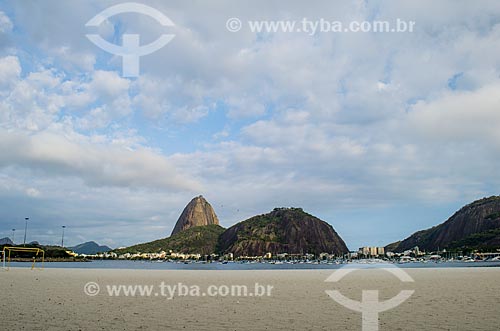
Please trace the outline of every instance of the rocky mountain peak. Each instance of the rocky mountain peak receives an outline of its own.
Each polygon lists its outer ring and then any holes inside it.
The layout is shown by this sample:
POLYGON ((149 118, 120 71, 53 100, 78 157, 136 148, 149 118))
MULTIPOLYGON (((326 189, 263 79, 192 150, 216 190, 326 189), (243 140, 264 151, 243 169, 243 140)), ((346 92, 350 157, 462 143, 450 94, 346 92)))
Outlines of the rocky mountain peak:
POLYGON ((204 197, 201 194, 200 196, 193 198, 185 208, 176 223, 171 235, 173 235, 184 230, 186 230, 193 227, 210 225, 212 224, 219 225, 219 221, 216 214, 212 207, 204 197))

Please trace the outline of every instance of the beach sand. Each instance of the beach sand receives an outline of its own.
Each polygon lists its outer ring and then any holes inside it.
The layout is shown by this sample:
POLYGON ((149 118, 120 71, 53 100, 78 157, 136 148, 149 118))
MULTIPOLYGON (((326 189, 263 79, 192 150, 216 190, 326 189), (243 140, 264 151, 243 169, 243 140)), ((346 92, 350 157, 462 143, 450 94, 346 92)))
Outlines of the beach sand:
POLYGON ((379 314, 380 330, 500 330, 500 268, 404 269, 414 279, 414 283, 402 283, 397 278, 383 270, 360 270, 347 275, 340 282, 332 283, 323 281, 336 270, 208 271, 86 269, 54 269, 34 270, 14 268, 8 271, 0 270, 0 289, 1 297, 0 330, 7 330, 361 330, 361 314, 343 307, 326 294, 325 290, 338 290, 346 296, 359 301, 363 290, 380 290, 380 300, 389 299, 405 289, 415 290, 414 294, 400 306, 379 314), (158 293, 161 282, 172 286, 181 283, 192 288, 196 285, 204 292, 212 285, 246 285, 252 293, 256 284, 273 286, 270 296, 235 297, 231 296, 176 296, 170 300, 158 293), (109 296, 106 285, 153 285, 155 289, 150 297, 109 296), (97 296, 88 296, 83 292, 87 282, 96 282, 101 289, 97 296))

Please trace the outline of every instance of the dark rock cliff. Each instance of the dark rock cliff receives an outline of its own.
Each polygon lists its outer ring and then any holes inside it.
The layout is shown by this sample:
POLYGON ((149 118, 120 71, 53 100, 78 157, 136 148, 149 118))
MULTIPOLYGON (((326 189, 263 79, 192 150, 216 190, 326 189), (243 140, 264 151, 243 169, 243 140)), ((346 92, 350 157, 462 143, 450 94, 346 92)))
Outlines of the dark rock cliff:
POLYGON ((277 208, 269 214, 256 216, 235 225, 226 230, 219 238, 218 249, 221 254, 232 253, 236 256, 262 256, 269 252, 273 254, 285 253, 296 254, 313 253, 311 254, 327 253, 341 255, 349 251, 346 245, 330 224, 306 213, 301 208, 277 208))
POLYGON ((418 246, 421 250, 434 251, 438 249, 449 248, 453 248, 465 246, 472 247, 480 247, 486 245, 493 245, 500 242, 500 196, 494 196, 487 198, 483 198, 465 206, 458 211, 445 222, 439 225, 426 230, 418 231, 399 243, 389 244, 386 248, 396 252, 401 252, 418 246))

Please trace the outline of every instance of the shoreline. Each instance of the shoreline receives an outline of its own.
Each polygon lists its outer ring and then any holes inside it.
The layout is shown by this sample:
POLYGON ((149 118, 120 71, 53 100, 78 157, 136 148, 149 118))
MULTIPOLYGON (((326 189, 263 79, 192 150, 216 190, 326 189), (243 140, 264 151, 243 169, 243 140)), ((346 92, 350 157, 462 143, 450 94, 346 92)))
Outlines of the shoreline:
MULTIPOLYGON (((414 268, 396 266, 387 268, 386 265, 381 264, 370 268, 358 268, 354 265, 345 265, 345 268, 317 269, 312 268, 296 269, 142 269, 120 268, 69 268, 65 267, 61 268, 55 267, 43 269, 36 267, 35 270, 42 271, 47 271, 51 273, 57 271, 72 272, 103 271, 112 273, 121 271, 146 273, 151 272, 187 272, 191 273, 200 272, 226 272, 230 273, 235 272, 256 273, 279 272, 289 273, 298 272, 309 272, 332 273, 342 269, 352 269, 355 271, 366 273, 383 271, 387 269, 402 269, 408 272, 421 272, 419 271, 432 272, 433 270, 442 271, 457 271, 480 270, 497 270, 500 278, 500 266, 472 266, 468 267, 464 266, 450 267, 414 268)), ((30 269, 25 267, 11 266, 9 270, 6 270, 0 267, 0 271, 7 272, 11 270, 16 271, 24 271, 30 269)))
MULTIPOLYGON (((252 263, 231 262, 227 263, 221 262, 202 263, 198 262, 188 263, 180 261, 162 261, 136 260, 89 260, 85 261, 57 261, 44 261, 43 267, 49 269, 102 269, 137 270, 246 270, 250 271, 255 270, 337 270, 343 268, 356 268, 360 269, 371 268, 371 269, 384 267, 406 269, 458 269, 462 268, 466 269, 483 268, 500 268, 500 262, 496 261, 478 262, 442 262, 422 263, 418 262, 406 263, 362 263, 325 264, 327 263, 315 264, 310 263, 294 264, 252 263)), ((32 266, 32 261, 28 260, 23 262, 14 261, 10 264, 11 268, 26 268, 32 266)), ((42 263, 38 260, 34 267, 41 268, 42 263)))

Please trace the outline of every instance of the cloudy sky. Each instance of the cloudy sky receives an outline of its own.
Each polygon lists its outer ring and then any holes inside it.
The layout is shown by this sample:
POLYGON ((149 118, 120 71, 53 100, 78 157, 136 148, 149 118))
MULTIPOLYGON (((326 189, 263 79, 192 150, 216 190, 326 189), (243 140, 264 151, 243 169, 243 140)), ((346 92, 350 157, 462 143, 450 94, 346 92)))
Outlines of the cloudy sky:
POLYGON ((279 206, 298 206, 332 224, 352 250, 364 245, 384 245, 447 219, 457 208, 478 198, 500 194, 500 3, 464 1, 314 1, 286 1, 143 1, 170 18, 176 26, 166 28, 148 16, 132 13, 113 16, 97 27, 85 27, 85 22, 118 1, 0 1, 0 237, 9 236, 16 227, 16 242, 22 241, 25 217, 30 217, 28 239, 50 244, 60 243, 61 225, 67 225, 65 244, 72 245, 91 240, 117 247, 169 236, 179 214, 192 197, 202 194, 211 202, 224 227, 279 206), (413 33, 343 32, 252 32, 247 21, 299 21, 305 18, 312 21, 415 21, 413 33), (112 43, 121 45, 122 34, 139 34, 143 45, 168 32, 176 37, 159 51, 140 58, 140 75, 135 78, 122 77, 122 57, 103 51, 86 38, 86 33, 97 33, 112 43), (240 32, 229 32, 226 26, 227 19, 237 17, 243 23, 240 32))

